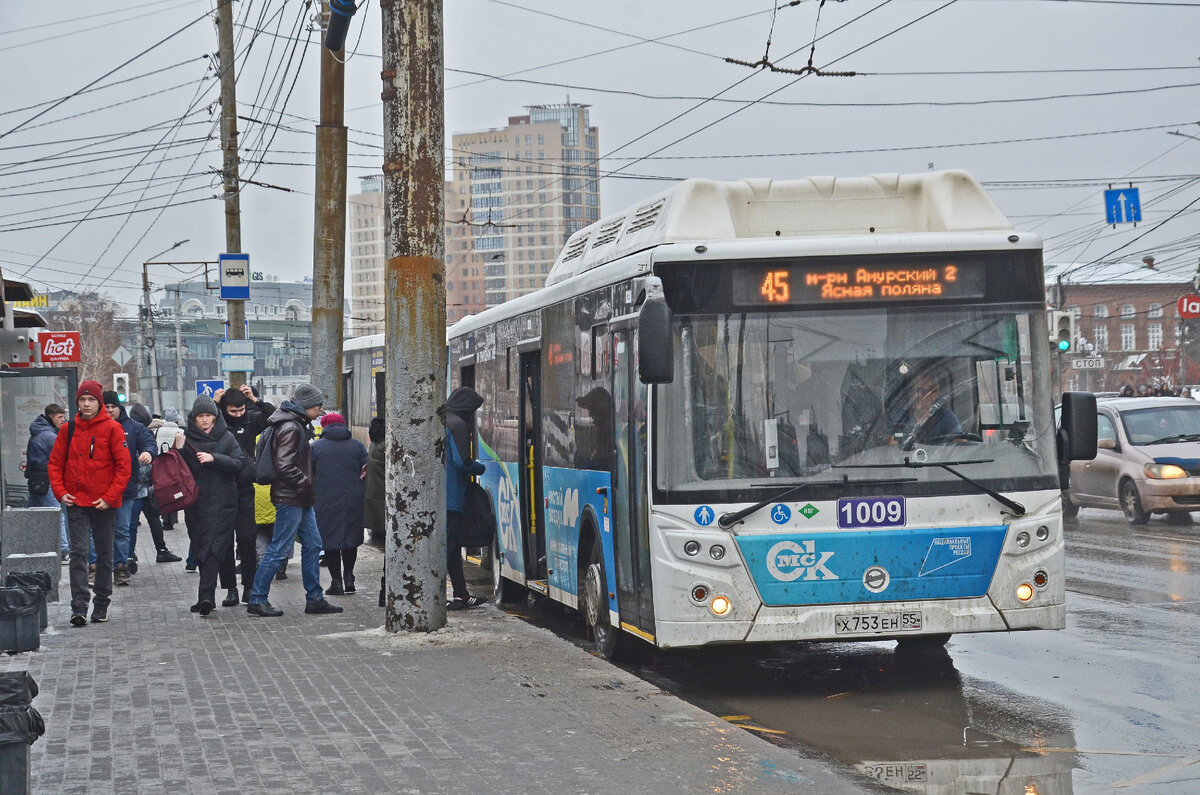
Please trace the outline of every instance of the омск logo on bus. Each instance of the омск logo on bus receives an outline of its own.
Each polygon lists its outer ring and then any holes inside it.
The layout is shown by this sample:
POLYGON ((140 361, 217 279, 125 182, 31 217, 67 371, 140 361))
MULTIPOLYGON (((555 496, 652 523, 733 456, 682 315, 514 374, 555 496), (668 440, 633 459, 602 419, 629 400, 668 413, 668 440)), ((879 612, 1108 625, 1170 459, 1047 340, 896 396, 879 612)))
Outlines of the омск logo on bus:
POLYGON ((800 579, 809 580, 836 580, 840 578, 825 565, 836 554, 832 551, 817 552, 814 539, 798 543, 786 540, 777 543, 771 547, 766 556, 766 566, 772 577, 780 581, 788 582, 800 579))

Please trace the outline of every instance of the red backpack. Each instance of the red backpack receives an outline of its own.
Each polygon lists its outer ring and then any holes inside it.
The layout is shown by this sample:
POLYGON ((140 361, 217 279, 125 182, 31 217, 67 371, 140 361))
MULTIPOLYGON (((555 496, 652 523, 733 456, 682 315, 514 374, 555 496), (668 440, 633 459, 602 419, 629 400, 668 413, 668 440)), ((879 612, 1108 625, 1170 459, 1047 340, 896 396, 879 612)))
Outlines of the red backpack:
POLYGON ((155 458, 152 465, 152 480, 155 497, 162 513, 167 513, 185 509, 193 505, 198 497, 198 488, 191 472, 180 453, 174 449, 168 449, 155 458))

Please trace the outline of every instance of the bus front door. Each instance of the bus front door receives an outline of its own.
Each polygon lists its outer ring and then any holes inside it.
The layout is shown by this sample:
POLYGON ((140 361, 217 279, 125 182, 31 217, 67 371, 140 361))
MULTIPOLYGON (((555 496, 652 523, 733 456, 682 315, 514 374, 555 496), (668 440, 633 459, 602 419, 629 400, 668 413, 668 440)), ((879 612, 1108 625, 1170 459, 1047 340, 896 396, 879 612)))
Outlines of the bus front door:
POLYGON ((543 506, 541 468, 541 368, 540 351, 529 351, 520 354, 520 447, 521 455, 520 510, 528 588, 543 594, 548 593, 547 582, 546 542, 543 526, 543 506))
POLYGON ((616 451, 613 482, 614 537, 619 616, 622 626, 649 640, 653 641, 654 621, 646 478, 646 407, 647 387, 638 379, 634 354, 633 332, 622 330, 613 333, 613 370, 614 426, 616 451))

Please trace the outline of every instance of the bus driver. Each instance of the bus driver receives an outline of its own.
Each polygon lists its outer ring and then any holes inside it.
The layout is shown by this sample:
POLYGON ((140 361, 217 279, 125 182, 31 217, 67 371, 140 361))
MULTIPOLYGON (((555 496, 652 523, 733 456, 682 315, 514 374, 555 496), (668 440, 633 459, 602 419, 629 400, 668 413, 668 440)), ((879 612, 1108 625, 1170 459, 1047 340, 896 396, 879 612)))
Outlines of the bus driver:
POLYGON ((915 374, 898 393, 899 402, 907 405, 893 406, 891 410, 893 434, 889 443, 894 444, 903 441, 930 443, 945 443, 964 433, 960 420, 940 396, 939 382, 932 372, 925 370, 915 374))

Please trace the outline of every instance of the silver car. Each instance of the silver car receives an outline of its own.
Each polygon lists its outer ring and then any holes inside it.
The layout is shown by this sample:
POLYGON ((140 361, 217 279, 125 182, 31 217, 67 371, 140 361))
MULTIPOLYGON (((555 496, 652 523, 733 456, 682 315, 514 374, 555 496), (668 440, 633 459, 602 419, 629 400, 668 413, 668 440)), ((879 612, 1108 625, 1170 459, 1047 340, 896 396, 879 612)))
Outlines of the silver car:
POLYGON ((1166 513, 1169 519, 1186 523, 1191 521, 1190 511, 1200 510, 1200 402, 1186 398, 1136 397, 1097 400, 1098 451, 1095 460, 1071 462, 1069 488, 1064 491, 1064 515, 1075 516, 1080 507, 1120 508, 1131 525, 1146 524, 1151 514, 1166 513))

